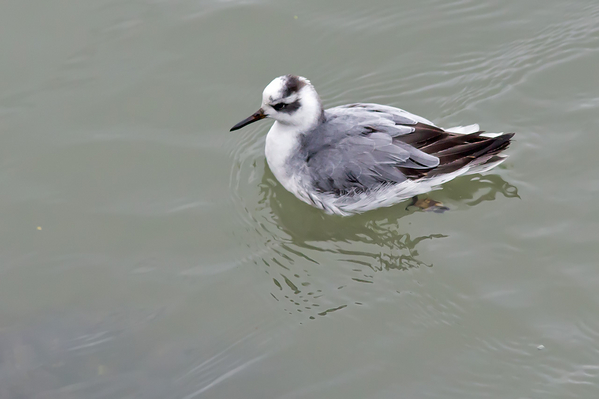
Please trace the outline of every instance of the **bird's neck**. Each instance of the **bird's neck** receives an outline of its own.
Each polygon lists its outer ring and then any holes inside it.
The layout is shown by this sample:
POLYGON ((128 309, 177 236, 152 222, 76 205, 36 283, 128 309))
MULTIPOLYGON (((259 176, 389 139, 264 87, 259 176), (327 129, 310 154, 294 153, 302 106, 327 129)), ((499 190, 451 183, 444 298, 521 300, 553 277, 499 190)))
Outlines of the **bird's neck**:
POLYGON ((324 121, 324 112, 321 101, 314 88, 310 85, 303 88, 299 101, 301 102, 301 106, 293 115, 289 122, 285 121, 281 121, 281 125, 287 125, 296 131, 301 133, 305 133, 315 128, 324 121))
POLYGON ((298 183, 295 173, 296 171, 293 164, 294 155, 299 153, 303 134, 297 128, 297 126, 285 124, 275 121, 267 135, 265 146, 265 154, 267 162, 271 170, 279 182, 289 191, 294 193, 298 193, 298 183))

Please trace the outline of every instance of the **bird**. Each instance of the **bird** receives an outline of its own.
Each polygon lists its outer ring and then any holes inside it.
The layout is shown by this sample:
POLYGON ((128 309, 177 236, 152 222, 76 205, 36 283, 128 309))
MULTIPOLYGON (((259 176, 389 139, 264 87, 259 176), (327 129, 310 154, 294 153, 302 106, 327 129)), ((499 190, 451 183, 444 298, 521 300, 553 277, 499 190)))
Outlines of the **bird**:
POLYGON ((477 124, 444 129, 427 119, 395 107, 371 103, 354 103, 324 109, 320 98, 311 82, 304 77, 289 74, 275 78, 264 88, 261 106, 257 112, 233 126, 231 132, 267 117, 276 120, 265 137, 265 157, 271 171, 283 187, 304 202, 331 214, 347 216, 394 205, 409 198, 426 193, 459 176, 486 172, 503 162, 508 156, 501 154, 509 145, 514 133, 484 133, 477 124))

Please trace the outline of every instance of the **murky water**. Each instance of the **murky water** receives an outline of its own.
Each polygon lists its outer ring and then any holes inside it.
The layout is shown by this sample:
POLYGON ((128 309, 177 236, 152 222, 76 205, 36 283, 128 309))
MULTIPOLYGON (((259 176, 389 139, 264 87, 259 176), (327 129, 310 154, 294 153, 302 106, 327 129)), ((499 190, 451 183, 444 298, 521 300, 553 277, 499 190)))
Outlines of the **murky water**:
POLYGON ((599 215, 597 211, 599 127, 599 3, 595 1, 336 1, 66 0, 58 2, 4 0, 0 14, 0 398, 590 398, 599 397, 599 215), (228 128, 258 108, 262 89, 275 75, 298 73, 312 80, 327 107, 355 101, 377 102, 401 107, 446 126, 479 123, 485 131, 517 131, 508 162, 488 174, 457 179, 429 196, 451 208, 443 214, 420 211, 407 203, 349 218, 331 217, 298 201, 278 184, 264 162, 263 145, 269 121, 229 134, 228 128))

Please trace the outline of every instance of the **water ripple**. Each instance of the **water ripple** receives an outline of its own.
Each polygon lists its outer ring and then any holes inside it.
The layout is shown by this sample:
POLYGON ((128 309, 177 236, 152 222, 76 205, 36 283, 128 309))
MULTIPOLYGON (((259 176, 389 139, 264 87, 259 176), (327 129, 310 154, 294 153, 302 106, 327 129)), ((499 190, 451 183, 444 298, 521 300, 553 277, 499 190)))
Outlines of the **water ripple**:
MULTIPOLYGON (((412 234, 401 219, 411 217, 416 210, 401 205, 348 218, 329 216, 300 202, 278 184, 266 166, 263 153, 263 136, 266 126, 259 126, 242 134, 239 145, 233 149, 231 155, 235 160, 231 173, 230 189, 246 234, 241 237, 252 249, 251 262, 265 273, 273 284, 271 295, 289 314, 304 314, 311 319, 344 309, 348 306, 369 304, 380 294, 376 291, 388 289, 384 272, 433 266, 420 255, 419 250, 426 242, 442 239, 447 235, 440 233, 412 234), (365 283, 373 284, 379 288, 358 294, 365 283)), ((496 198, 499 193, 508 198, 518 197, 517 189, 496 175, 466 177, 434 195, 456 210, 465 209, 496 198)))

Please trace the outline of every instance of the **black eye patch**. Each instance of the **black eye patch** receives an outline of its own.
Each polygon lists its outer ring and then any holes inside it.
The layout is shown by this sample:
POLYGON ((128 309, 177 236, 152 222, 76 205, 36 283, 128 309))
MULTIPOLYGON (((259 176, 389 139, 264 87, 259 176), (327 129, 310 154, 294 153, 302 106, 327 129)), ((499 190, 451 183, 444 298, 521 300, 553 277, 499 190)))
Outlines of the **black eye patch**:
POLYGON ((283 102, 272 105, 273 109, 274 109, 278 112, 282 112, 290 114, 294 112, 298 109, 300 108, 301 104, 299 100, 297 100, 293 102, 288 104, 289 103, 283 103, 283 102))
POLYGON ((278 103, 271 106, 277 111, 280 111, 284 109, 289 105, 285 103, 278 103))

